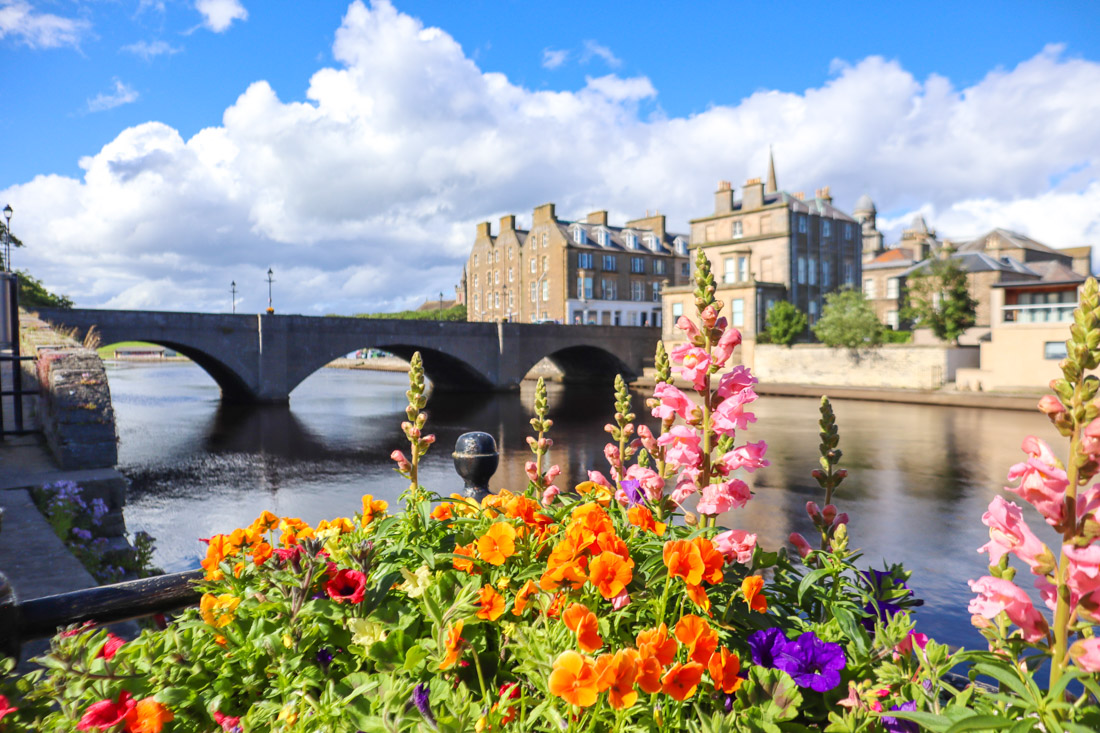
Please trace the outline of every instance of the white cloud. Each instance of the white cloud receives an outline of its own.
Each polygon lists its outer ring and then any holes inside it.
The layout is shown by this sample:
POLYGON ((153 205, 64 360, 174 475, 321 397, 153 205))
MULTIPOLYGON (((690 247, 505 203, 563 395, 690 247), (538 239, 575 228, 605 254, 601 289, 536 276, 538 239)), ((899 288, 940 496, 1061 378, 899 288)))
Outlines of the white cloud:
POLYGON ((180 48, 174 47, 162 40, 156 40, 151 42, 145 41, 140 41, 121 47, 121 51, 131 53, 138 56, 147 61, 161 55, 171 55, 180 52, 180 48))
POLYGON ((542 67, 549 69, 556 69, 563 65, 569 56, 569 50, 562 50, 547 48, 543 49, 542 67))
POLYGON ((54 48, 64 46, 79 47, 81 39, 91 31, 91 24, 84 19, 63 17, 46 13, 39 13, 29 3, 22 0, 0 0, 0 39, 11 37, 32 48, 54 48))
POLYGON ((235 19, 243 21, 248 18, 248 13, 239 0, 196 0, 195 5, 196 9, 203 17, 203 24, 212 31, 219 33, 223 32, 229 28, 235 19))
POLYGON ((113 91, 105 93, 101 93, 87 101, 88 112, 97 112, 107 110, 136 101, 139 96, 138 92, 128 85, 116 78, 113 82, 113 91))
POLYGON ((839 207, 849 210, 862 193, 869 193, 888 224, 920 210, 944 236, 964 237, 998 226, 1017 229, 1057 248, 1098 242, 1100 230, 1100 62, 1064 57, 1057 46, 961 89, 940 76, 919 80, 895 62, 873 57, 839 65, 827 84, 798 93, 762 90, 740 101, 681 118, 650 112, 660 97, 647 78, 591 77, 579 90, 537 91, 516 85, 501 73, 482 72, 451 36, 378 1, 371 7, 355 2, 334 37, 335 66, 314 73, 304 102, 283 102, 267 82, 254 82, 225 112, 220 123, 187 139, 159 121, 131 127, 82 161, 83 179, 47 175, 0 192, 21 214, 22 257, 31 272, 81 305, 227 311, 229 281, 237 281, 243 313, 266 308, 265 271, 273 267, 278 312, 349 313, 412 307, 442 291, 451 296, 479 222, 513 212, 529 226, 532 206, 554 200, 562 218, 581 217, 591 208, 607 208, 615 223, 660 208, 673 232, 687 231, 687 220, 711 212, 714 182, 760 176, 766 172, 768 144, 774 144, 780 187, 793 192, 830 185, 839 207))
POLYGON ((608 47, 600 44, 594 40, 585 40, 583 44, 584 49, 581 58, 581 63, 586 63, 594 57, 600 57, 610 68, 618 68, 623 63, 608 47))

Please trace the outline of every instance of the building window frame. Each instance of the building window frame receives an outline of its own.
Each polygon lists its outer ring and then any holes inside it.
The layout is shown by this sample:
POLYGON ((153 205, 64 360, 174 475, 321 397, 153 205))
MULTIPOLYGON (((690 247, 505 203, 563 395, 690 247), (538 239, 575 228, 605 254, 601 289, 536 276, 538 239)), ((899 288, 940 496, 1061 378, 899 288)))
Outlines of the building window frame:
POLYGON ((594 255, 590 252, 578 252, 577 257, 577 267, 581 269, 593 269, 594 265, 594 255))
POLYGON ((606 272, 617 272, 617 259, 615 255, 608 255, 606 254, 602 256, 602 270, 606 272))
POLYGON ((741 220, 735 220, 732 224, 732 239, 739 239, 743 237, 743 225, 741 220))
POLYGON ((645 274, 645 259, 642 257, 631 257, 630 262, 630 271, 634 274, 645 274))

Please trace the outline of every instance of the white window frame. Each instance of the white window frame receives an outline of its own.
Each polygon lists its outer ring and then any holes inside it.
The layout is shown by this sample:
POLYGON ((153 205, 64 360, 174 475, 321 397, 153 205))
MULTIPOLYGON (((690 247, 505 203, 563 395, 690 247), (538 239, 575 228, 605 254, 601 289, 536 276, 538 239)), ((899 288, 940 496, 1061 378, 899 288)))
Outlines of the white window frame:
POLYGON ((742 221, 737 220, 732 223, 732 238, 738 239, 743 237, 743 226, 742 221))
POLYGON ((644 299, 644 282, 636 280, 631 282, 631 300, 637 302, 642 302, 644 299))
POLYGON ((578 252, 578 261, 577 266, 581 269, 593 269, 594 263, 594 255, 590 252, 578 252))
POLYGON ((798 215, 798 233, 807 233, 807 217, 804 215, 798 215))
POLYGON ((863 288, 864 296, 869 300, 877 299, 877 288, 875 278, 865 278, 863 282, 863 288))
POLYGON ((676 302, 671 304, 671 312, 673 320, 677 319, 683 315, 683 302, 676 302))
POLYGON ((601 295, 603 300, 617 300, 617 280, 614 278, 601 278, 601 295))
POLYGON ((898 298, 900 294, 900 283, 899 278, 895 277, 887 278, 886 285, 886 297, 894 299, 898 298))
POLYGON ((586 236, 583 228, 578 226, 573 228, 573 239, 575 243, 580 244, 586 244, 586 236))
POLYGON ((602 260, 602 270, 606 272, 617 272, 617 258, 613 255, 603 255, 602 260))
POLYGON ((550 284, 548 279, 543 281, 542 288, 542 298, 543 302, 549 301, 550 289, 550 284))
POLYGON ((632 274, 645 274, 645 259, 642 257, 631 257, 630 270, 632 274))
POLYGON ((731 317, 730 324, 735 327, 744 327, 744 299, 739 298, 737 299, 732 299, 730 303, 730 309, 731 317))
POLYGON ((738 258, 738 274, 740 282, 747 282, 750 280, 749 271, 749 256, 745 255, 738 258))

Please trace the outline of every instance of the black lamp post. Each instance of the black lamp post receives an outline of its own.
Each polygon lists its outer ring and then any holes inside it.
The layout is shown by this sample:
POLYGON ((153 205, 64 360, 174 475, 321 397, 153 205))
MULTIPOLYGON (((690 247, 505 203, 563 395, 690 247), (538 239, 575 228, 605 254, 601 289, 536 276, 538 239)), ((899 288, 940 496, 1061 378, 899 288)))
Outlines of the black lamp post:
POLYGON ((10 259, 11 244, 10 223, 13 213, 13 209, 9 203, 3 210, 6 221, 5 236, 5 266, 7 271, 11 272, 12 270, 10 259))
POLYGON ((235 314, 236 294, 237 290, 236 289, 236 285, 235 280, 231 282, 232 306, 232 313, 235 314))
POLYGON ((273 275, 273 271, 270 267, 267 273, 267 280, 269 288, 269 299, 267 311, 268 314, 273 314, 274 312, 272 301, 272 291, 273 275))

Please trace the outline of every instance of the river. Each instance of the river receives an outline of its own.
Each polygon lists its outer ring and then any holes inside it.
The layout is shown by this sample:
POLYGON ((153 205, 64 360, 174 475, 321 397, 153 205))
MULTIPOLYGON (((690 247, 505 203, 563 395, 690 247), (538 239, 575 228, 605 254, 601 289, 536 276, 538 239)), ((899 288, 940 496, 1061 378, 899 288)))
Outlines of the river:
MULTIPOLYGON (((145 530, 157 539, 156 561, 169 572, 195 568, 205 548, 196 539, 247 524, 264 509, 314 522, 358 511, 363 492, 393 502, 405 486, 388 457, 394 449, 405 447, 400 431, 408 377, 403 373, 321 369, 292 392, 290 408, 222 406, 216 385, 197 365, 175 364, 115 364, 107 367, 119 432, 119 469, 133 481, 125 514, 129 531, 145 530)), ((927 604, 917 612, 918 628, 943 642, 974 647, 984 643, 969 623, 967 579, 986 575, 986 556, 975 552, 989 537, 979 518, 1004 484, 1008 467, 1021 459, 1020 443, 1027 433, 1043 437, 1064 453, 1050 424, 1038 413, 838 400, 834 403, 848 476, 834 502, 851 516, 852 547, 862 548, 866 565, 882 567, 884 561, 904 563, 913 573, 910 585, 927 604)), ((745 477, 756 494, 746 507, 722 518, 724 524, 757 532, 766 550, 780 546, 792 530, 813 535, 804 507, 808 500, 821 501, 821 493, 810 474, 817 462, 818 406, 816 399, 763 397, 752 406, 758 419, 738 440, 767 440, 770 467, 745 477)), ((518 394, 437 396, 430 401, 428 430, 438 438, 422 467, 422 484, 444 495, 460 489, 450 456, 456 437, 467 430, 483 430, 496 436, 503 457, 490 487, 522 490, 534 386, 526 382, 518 394)), ((563 487, 584 479, 585 468, 607 469, 601 451, 609 436, 602 429, 614 411, 611 389, 549 385, 554 461, 564 468, 563 487)), ((1029 507, 1025 507, 1031 527, 1052 546, 1056 538, 1029 507)), ((644 416, 643 397, 635 395, 635 412, 644 416)))

